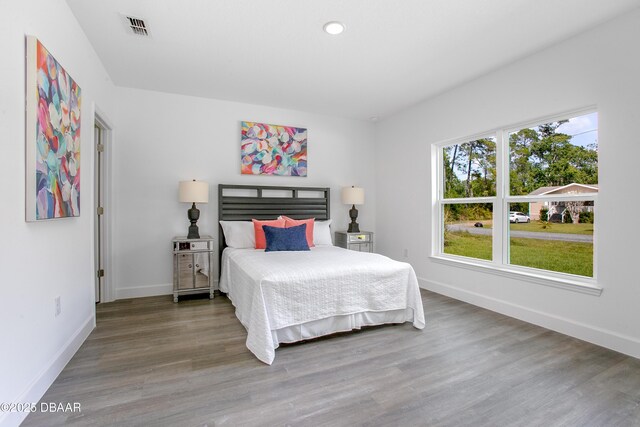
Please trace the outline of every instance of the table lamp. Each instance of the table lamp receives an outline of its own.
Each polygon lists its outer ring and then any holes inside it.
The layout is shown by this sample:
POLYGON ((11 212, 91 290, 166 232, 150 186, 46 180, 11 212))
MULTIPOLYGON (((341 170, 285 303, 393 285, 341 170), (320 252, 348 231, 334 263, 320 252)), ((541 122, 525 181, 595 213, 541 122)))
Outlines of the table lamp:
POLYGON ((188 219, 190 220, 190 224, 187 239, 199 239, 200 237, 197 222, 201 213, 196 207, 196 203, 208 203, 209 188, 208 183, 200 181, 193 180, 191 181, 179 181, 179 201, 185 203, 192 203, 192 207, 188 211, 188 219))
POLYGON ((349 211, 349 215, 351 219, 351 224, 350 222, 347 232, 360 232, 359 225, 356 221, 358 215, 358 211, 355 206, 364 204, 364 192, 363 188, 353 186, 343 188, 341 196, 343 204, 352 205, 352 207, 349 211))

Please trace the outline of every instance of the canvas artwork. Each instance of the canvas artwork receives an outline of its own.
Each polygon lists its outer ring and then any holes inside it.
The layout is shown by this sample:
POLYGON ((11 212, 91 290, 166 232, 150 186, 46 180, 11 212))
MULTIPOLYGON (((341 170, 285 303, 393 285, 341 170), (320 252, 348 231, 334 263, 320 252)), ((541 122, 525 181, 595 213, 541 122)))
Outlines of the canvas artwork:
POLYGON ((26 125, 26 221, 33 221, 56 218, 75 217, 80 216, 80 183, 81 89, 65 70, 36 37, 27 36, 26 125))
POLYGON ((296 176, 307 177, 307 129, 251 122, 242 122, 241 139, 241 174, 264 175, 296 176))

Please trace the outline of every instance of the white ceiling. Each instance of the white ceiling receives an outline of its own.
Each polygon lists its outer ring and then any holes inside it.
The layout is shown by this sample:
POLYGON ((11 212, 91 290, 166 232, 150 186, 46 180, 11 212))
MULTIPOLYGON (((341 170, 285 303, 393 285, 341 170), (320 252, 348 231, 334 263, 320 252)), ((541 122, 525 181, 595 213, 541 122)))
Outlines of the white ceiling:
POLYGON ((310 111, 361 119, 385 116, 585 30, 639 6, 639 0, 219 0, 66 0, 98 53, 116 85, 310 111), (121 14, 129 14, 144 19, 150 28, 151 38, 127 34, 121 14), (331 20, 341 21, 348 27, 340 36, 331 36, 322 31, 322 25, 331 20))

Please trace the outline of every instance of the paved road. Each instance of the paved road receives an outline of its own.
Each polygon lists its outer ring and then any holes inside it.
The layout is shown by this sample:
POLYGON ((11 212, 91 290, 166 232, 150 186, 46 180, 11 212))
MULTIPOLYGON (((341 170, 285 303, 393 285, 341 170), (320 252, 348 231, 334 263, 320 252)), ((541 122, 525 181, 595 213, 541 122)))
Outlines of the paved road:
MULTIPOLYGON (((593 242, 593 235, 570 234, 562 233, 541 232, 519 231, 513 230, 515 231, 510 231, 510 236, 515 237, 548 240, 553 240, 575 242, 585 242, 589 243, 593 242)), ((472 234, 487 235, 491 235, 493 231, 489 228, 484 228, 469 226, 462 224, 453 224, 448 226, 451 231, 467 231, 472 234)))

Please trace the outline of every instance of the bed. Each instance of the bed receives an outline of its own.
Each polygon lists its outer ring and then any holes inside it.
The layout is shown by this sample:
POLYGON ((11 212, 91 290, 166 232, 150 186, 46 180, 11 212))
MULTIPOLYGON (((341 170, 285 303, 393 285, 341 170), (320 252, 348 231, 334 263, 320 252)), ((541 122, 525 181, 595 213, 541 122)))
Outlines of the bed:
MULTIPOLYGON (((221 258, 219 287, 228 297, 236 308, 236 315, 248 332, 246 346, 262 362, 272 364, 279 343, 290 343, 374 325, 410 322, 418 329, 424 328, 425 322, 421 297, 415 273, 409 264, 395 261, 381 255, 351 251, 329 245, 312 247, 310 251, 296 252, 266 252, 260 249, 226 247, 226 241, 221 227, 219 237, 221 258)), ((324 188, 221 185, 219 187, 219 219, 226 221, 249 221, 253 219, 272 219, 282 214, 296 219, 313 217, 319 220, 329 220, 330 189, 324 188)))

